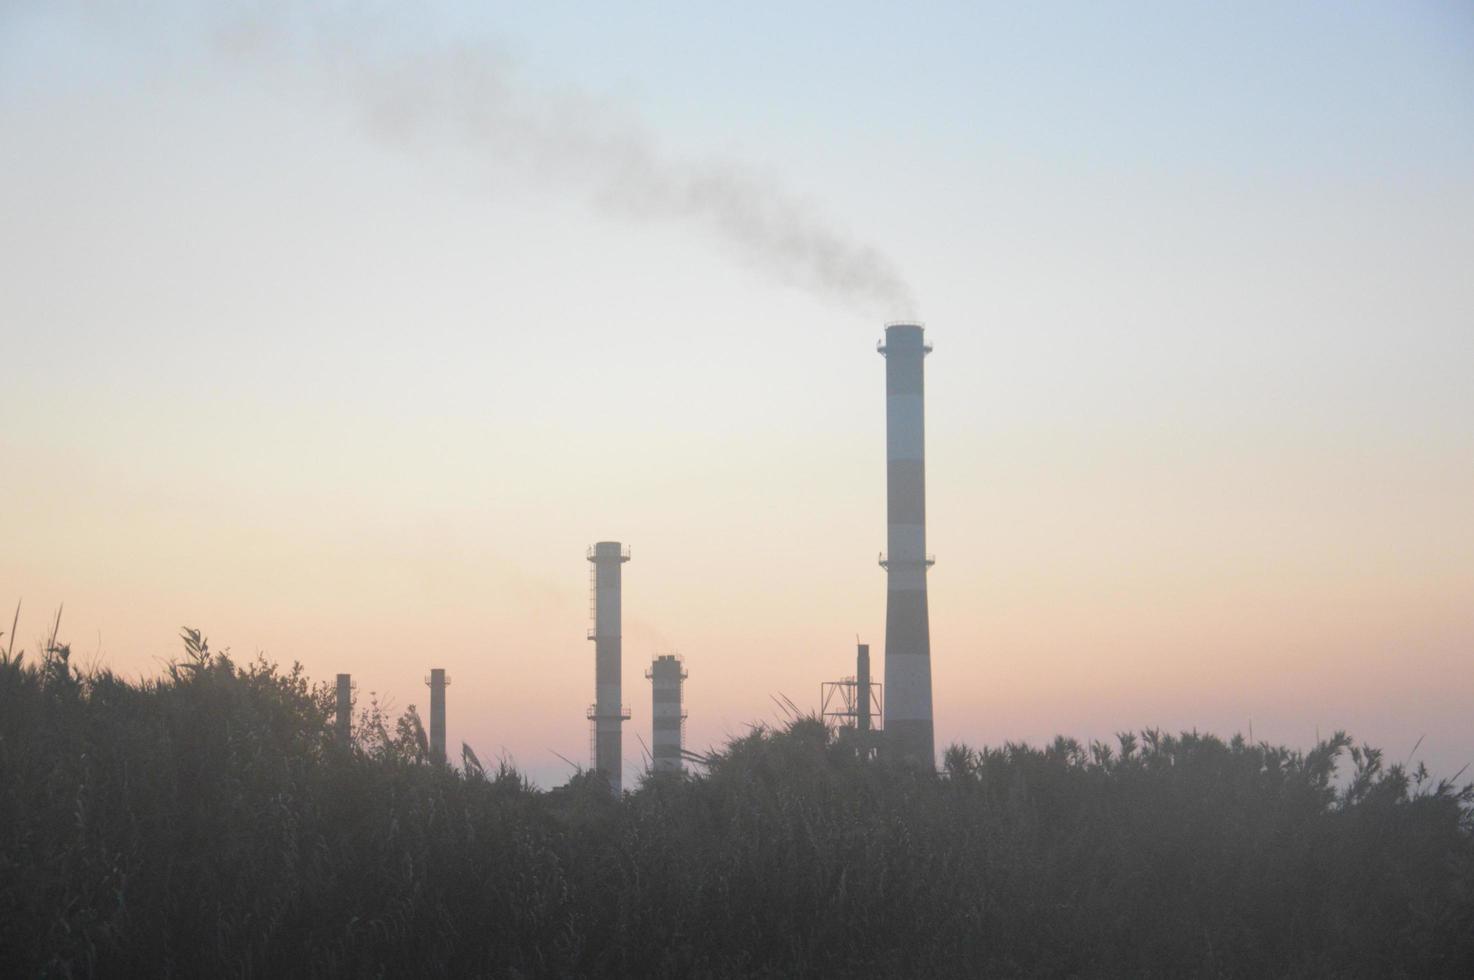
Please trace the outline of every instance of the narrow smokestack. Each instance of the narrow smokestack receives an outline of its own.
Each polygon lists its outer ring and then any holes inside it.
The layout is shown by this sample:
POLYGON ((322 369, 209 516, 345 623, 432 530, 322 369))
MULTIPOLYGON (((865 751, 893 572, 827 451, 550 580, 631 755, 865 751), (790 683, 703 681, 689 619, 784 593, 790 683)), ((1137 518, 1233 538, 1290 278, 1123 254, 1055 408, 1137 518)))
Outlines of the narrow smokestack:
POLYGON ((871 728, 871 706, 870 693, 871 685, 869 644, 858 644, 856 676, 856 727, 861 732, 869 732, 871 728))
POLYGON ((596 702, 587 715, 594 725, 595 748, 594 757, 596 772, 603 773, 616 797, 622 791, 622 722, 630 716, 622 703, 621 588, 622 564, 630 560, 630 550, 617 542, 597 542, 588 550, 587 560, 593 563, 594 625, 588 636, 596 645, 596 702))
POLYGON ((430 747, 431 761, 438 765, 444 764, 446 760, 446 688, 450 682, 443 668, 432 668, 430 676, 426 682, 430 689, 430 747))
POLYGON ((686 715, 683 704, 683 682, 688 675, 679 656, 663 655, 656 658, 646 676, 652 680, 652 737, 653 771, 683 773, 683 732, 686 715))
POLYGON ((924 340, 922 325, 912 323, 887 324, 885 340, 877 348, 886 359, 888 504, 888 552, 880 560, 888 575, 886 632, 884 725, 889 749, 896 755, 933 767, 934 747, 928 611, 926 579, 932 560, 926 551, 925 516, 923 359, 932 349, 924 340))
POLYGON ((352 688, 351 675, 347 673, 338 673, 336 680, 336 709, 335 728, 338 739, 346 745, 351 739, 352 717, 352 688))

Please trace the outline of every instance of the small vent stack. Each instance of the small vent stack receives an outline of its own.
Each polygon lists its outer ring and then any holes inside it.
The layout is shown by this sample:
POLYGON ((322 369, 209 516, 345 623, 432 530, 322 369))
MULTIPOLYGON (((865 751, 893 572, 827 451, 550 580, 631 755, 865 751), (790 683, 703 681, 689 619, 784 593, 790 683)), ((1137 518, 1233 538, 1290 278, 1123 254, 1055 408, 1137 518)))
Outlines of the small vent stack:
POLYGON ((652 682, 652 751, 654 772, 683 772, 684 727, 686 718, 683 697, 683 683, 688 674, 680 657, 675 655, 663 655, 656 657, 646 675, 652 682))
POLYGON ((444 765, 446 758, 446 688, 451 682, 443 668, 432 668, 426 683, 430 690, 430 729, 429 736, 431 761, 437 765, 444 765))

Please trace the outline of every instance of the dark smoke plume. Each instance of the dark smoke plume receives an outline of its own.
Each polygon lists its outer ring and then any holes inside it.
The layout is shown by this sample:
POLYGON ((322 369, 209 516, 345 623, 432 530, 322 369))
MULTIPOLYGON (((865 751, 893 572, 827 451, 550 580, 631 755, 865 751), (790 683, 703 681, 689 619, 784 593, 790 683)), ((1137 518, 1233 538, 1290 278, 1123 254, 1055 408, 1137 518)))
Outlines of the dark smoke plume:
POLYGON ((889 257, 872 245, 854 239, 759 169, 729 160, 697 162, 669 157, 638 123, 584 96, 538 92, 518 83, 506 58, 487 45, 459 42, 405 55, 398 45, 382 43, 369 18, 318 17, 309 24, 291 24, 266 7, 246 19, 238 16, 215 34, 225 50, 254 59, 305 56, 310 73, 324 69, 334 89, 349 99, 377 136, 408 145, 417 140, 447 141, 477 154, 486 165, 564 190, 579 190, 593 205, 626 218, 681 223, 708 234, 738 261, 774 279, 877 316, 910 316, 917 313, 913 293, 889 257))

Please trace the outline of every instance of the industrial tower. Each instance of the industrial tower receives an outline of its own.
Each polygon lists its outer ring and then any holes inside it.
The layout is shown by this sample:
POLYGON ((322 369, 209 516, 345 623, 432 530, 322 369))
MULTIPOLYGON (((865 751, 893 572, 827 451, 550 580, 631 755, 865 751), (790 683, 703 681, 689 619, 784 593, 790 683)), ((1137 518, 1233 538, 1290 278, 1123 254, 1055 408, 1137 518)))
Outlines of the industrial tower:
POLYGON ((445 688, 451 683, 443 668, 432 668, 430 675, 426 682, 430 689, 430 749, 431 761, 437 765, 446 763, 446 695, 445 688))
POLYGON ((686 718, 682 696, 683 682, 688 675, 679 656, 663 655, 656 657, 646 675, 652 682, 652 748, 654 772, 683 772, 684 723, 686 718))
POLYGON ((596 703, 590 707, 587 716, 594 728, 594 765, 597 772, 604 774, 614 795, 620 795, 622 787, 622 723, 631 716, 622 702, 621 593, 622 565, 630 560, 630 550, 618 542, 597 542, 587 551, 587 560, 592 563, 593 625, 587 635, 596 645, 596 703))
POLYGON ((336 710, 335 727, 337 736, 342 743, 347 744, 351 741, 352 717, 352 686, 351 675, 347 673, 338 673, 336 679, 336 710))
POLYGON ((933 349, 925 341, 920 323, 889 323, 877 350, 886 358, 888 549, 879 560, 887 572, 884 727, 890 752, 931 767, 935 765, 928 611, 926 581, 933 559, 926 551, 925 515, 923 359, 933 349))
POLYGON ((883 685, 872 682, 869 648, 869 644, 857 644, 856 674, 821 684, 821 716, 827 725, 854 730, 868 756, 876 735, 884 735, 883 731, 877 731, 876 716, 883 715, 883 685))

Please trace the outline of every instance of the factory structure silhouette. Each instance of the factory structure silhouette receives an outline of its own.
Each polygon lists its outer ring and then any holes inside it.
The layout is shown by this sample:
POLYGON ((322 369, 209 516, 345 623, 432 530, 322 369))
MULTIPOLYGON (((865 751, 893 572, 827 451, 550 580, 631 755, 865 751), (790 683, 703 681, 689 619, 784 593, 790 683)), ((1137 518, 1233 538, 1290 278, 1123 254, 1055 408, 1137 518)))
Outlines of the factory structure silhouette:
MULTIPOLYGON (((821 684, 821 713, 825 721, 854 730, 862 748, 930 767, 935 764, 927 576, 935 558, 926 550, 924 424, 924 358, 932 351, 920 322, 890 322, 876 348, 886 361, 887 550, 880 553, 879 564, 887 572, 884 683, 872 682, 869 644, 857 643, 856 674, 821 684)), ((590 565, 590 623, 586 638, 594 643, 595 698, 585 714, 590 726, 590 763, 617 797, 623 790, 622 725, 632 717, 622 692, 622 567, 632 559, 630 546, 618 541, 599 541, 588 548, 585 558, 590 565)), ((682 657, 672 654, 656 655, 644 676, 651 681, 650 769, 656 773, 681 773, 686 760, 683 688, 688 674, 682 657)), ((426 682, 430 689, 429 751, 432 762, 446 762, 446 687, 451 683, 443 668, 433 668, 426 682)), ((350 674, 339 673, 336 685, 336 729, 340 739, 351 739, 354 684, 350 674)))

